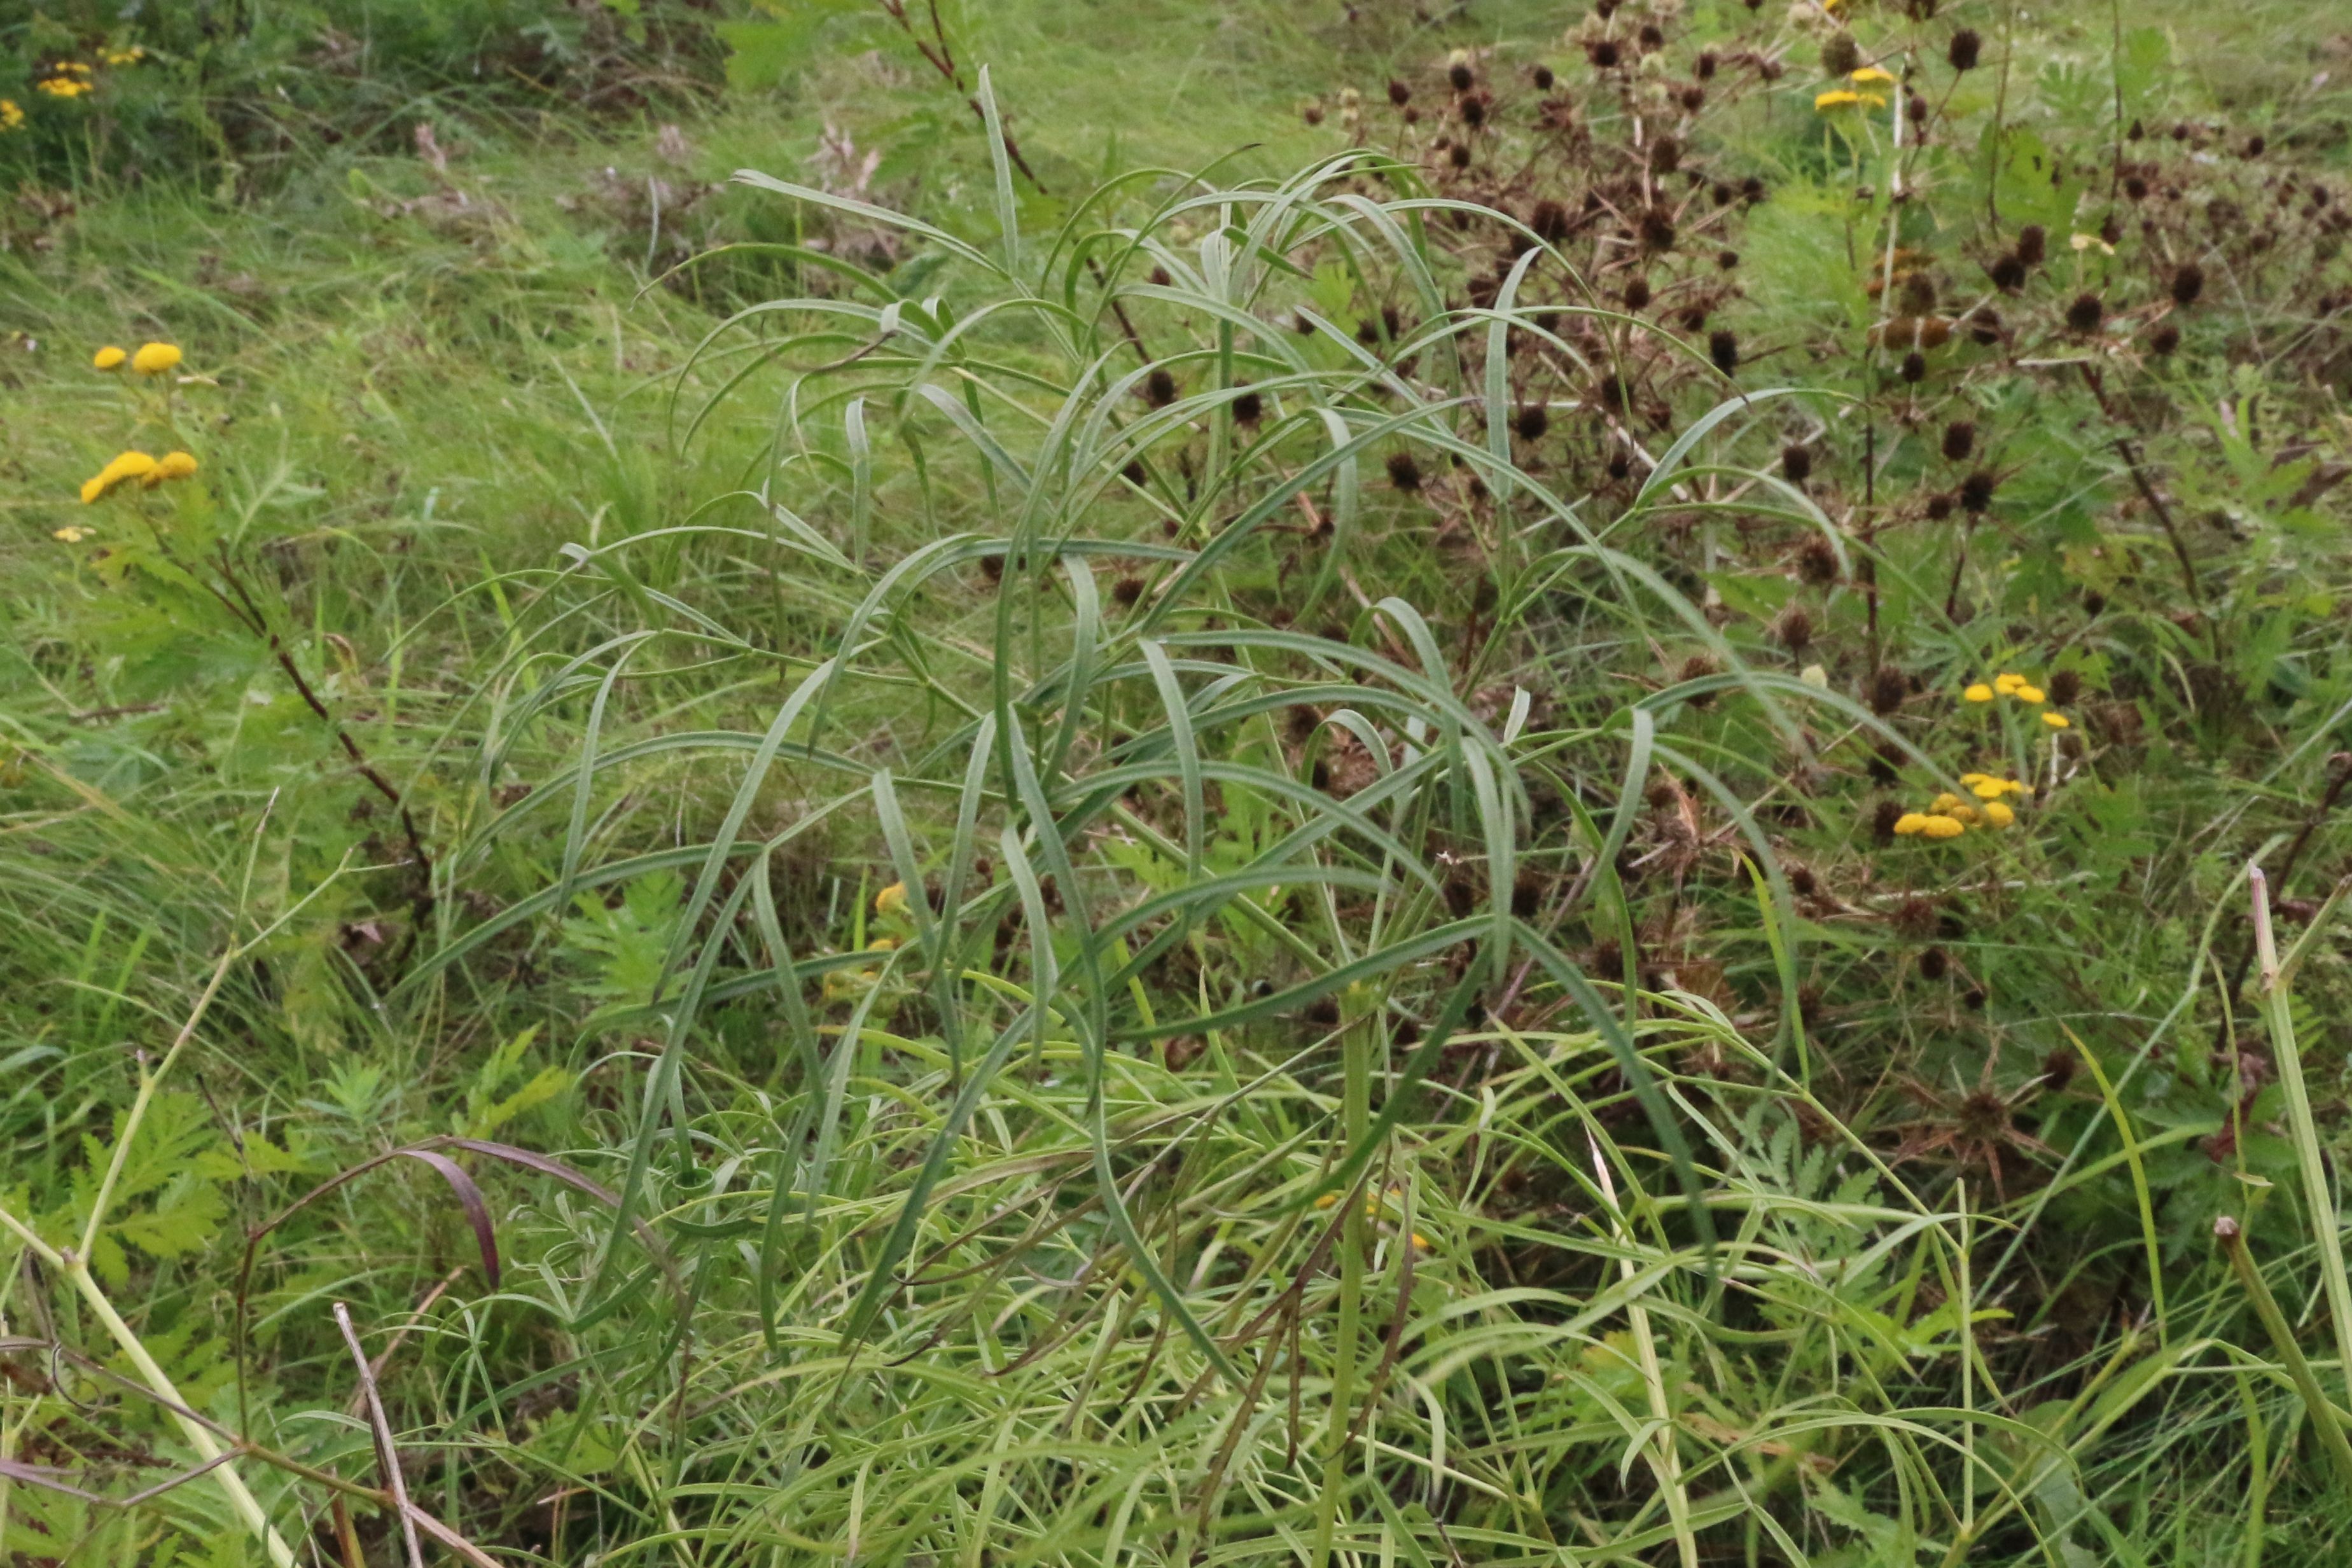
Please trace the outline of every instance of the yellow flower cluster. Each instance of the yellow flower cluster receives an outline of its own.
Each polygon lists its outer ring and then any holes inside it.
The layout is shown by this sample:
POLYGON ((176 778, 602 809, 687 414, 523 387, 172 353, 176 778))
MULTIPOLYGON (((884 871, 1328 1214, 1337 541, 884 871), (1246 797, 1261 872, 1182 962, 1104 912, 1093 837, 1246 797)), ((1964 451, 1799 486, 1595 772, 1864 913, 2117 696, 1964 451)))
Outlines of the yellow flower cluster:
POLYGON ((77 61, 65 61, 55 66, 50 76, 37 81, 36 89, 54 98, 70 99, 89 93, 93 89, 89 78, 92 69, 88 64, 77 61))
MULTIPOLYGON (((2046 694, 2016 673, 2005 672, 1997 675, 1991 683, 1973 683, 1962 692, 1963 701, 1974 704, 1990 703, 1998 696, 2007 696, 2032 706, 2040 706, 2047 701, 2046 694)), ((2071 721, 2064 714, 2052 710, 2040 714, 2041 721, 2052 730, 2063 730, 2071 727, 2071 721)))
POLYGON ((25 120, 24 110, 12 99, 0 98, 0 131, 12 131, 21 128, 25 120))
POLYGON ((142 47, 135 44, 122 48, 110 48, 102 52, 101 57, 106 64, 111 67, 119 67, 134 64, 142 59, 145 52, 142 47))
POLYGON ((1975 799, 1974 803, 1948 792, 1937 794, 1926 812, 1906 812, 1897 819, 1893 829, 1895 834, 1938 840, 1956 838, 1978 823, 1995 829, 2006 828, 2015 821, 2015 812, 2003 797, 2027 794, 2026 787, 2018 781, 1979 773, 1967 773, 1960 779, 1975 799))
POLYGON ((129 480, 137 479, 145 489, 165 481, 186 476, 197 472, 198 462, 185 451, 173 451, 160 459, 141 451, 124 450, 80 486, 81 502, 92 505, 129 480))
POLYGON ((1862 105, 1876 108, 1885 108, 1888 100, 1883 94, 1843 89, 1832 89, 1817 94, 1812 105, 1817 112, 1827 113, 1838 109, 1862 105))
POLYGON ((96 369, 102 371, 115 370, 128 361, 135 371, 146 375, 159 375, 175 368, 183 361, 183 351, 173 344, 152 341, 142 345, 135 353, 128 353, 117 345, 106 345, 95 351, 91 362, 96 369))

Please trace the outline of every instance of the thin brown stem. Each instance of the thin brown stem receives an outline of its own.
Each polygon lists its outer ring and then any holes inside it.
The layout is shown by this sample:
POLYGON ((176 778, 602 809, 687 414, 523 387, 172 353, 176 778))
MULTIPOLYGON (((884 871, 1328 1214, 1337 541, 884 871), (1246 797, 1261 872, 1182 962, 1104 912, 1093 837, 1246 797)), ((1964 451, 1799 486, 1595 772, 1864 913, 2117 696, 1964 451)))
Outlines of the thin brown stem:
MULTIPOLYGON (((2138 451, 2128 435, 2118 434, 2111 444, 2122 458, 2137 491, 2155 515, 2168 541, 2181 574, 2184 587, 2205 628, 2216 659, 2220 656, 2219 632, 2206 603, 2202 586, 2177 519, 2151 480, 2138 451)), ((2137 423, 2107 397, 2102 379, 2091 364, 2078 366, 2085 384, 2108 421, 2137 430, 2137 423)))
POLYGON ((215 549, 214 569, 236 596, 234 600, 207 580, 206 586, 240 622, 263 642, 306 706, 331 730, 358 774, 396 810, 415 869, 418 892, 414 901, 420 920, 432 908, 433 863, 405 799, 376 766, 346 726, 338 719, 309 680, 282 637, 247 588, 224 544, 215 549))
MULTIPOLYGON (((2342 752, 2334 757, 2335 770, 2321 799, 2300 827, 2283 856, 2273 885, 2284 891, 2299 861, 2320 825, 2329 818, 2348 785, 2352 787, 2352 752, 2342 752)), ((2225 999, 2233 1004, 2242 995, 2255 956, 2257 942, 2250 933, 2231 974, 2225 999)), ((2217 1028, 2215 1050, 2227 1046, 2231 1030, 2230 1014, 2227 1010, 2217 1028)))
MULTIPOLYGON (((934 1, 929 9, 934 39, 927 41, 917 30, 901 0, 876 0, 906 35, 920 55, 961 95, 976 119, 985 125, 988 117, 976 94, 967 86, 955 61, 934 1)), ((1051 194, 1048 187, 1027 161, 1011 130, 1000 126, 998 138, 1010 162, 1039 194, 1051 194)), ((1154 360, 1122 302, 1115 297, 1108 300, 1123 336, 1145 364, 1154 360)), ((1097 286, 1107 287, 1107 278, 1097 260, 1089 255, 1086 267, 1097 286)))
POLYGON ((380 1470, 400 1521, 409 1568, 423 1568, 423 1554, 396 1447, 381 1399, 376 1374, 359 1340, 347 1305, 338 1301, 332 1304, 332 1313, 355 1365, 377 1453, 380 1470))
POLYGON ((1962 529, 1949 580, 1944 615, 1948 622, 1958 623, 1958 600, 1973 531, 1974 522, 1972 518, 1962 529))
POLYGON ((1876 578, 1874 487, 1876 465, 1875 454, 1875 424, 1874 420, 1865 425, 1864 549, 1858 570, 1865 605, 1868 655, 1868 668, 1874 672, 1882 663, 1878 587, 1876 578))

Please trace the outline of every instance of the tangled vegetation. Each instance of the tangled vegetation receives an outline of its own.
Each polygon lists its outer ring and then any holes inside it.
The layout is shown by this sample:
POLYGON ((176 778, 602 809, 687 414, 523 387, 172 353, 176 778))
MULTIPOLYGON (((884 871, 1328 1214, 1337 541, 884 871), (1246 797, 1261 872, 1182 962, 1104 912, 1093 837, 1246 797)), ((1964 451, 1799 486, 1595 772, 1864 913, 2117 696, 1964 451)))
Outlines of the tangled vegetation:
POLYGON ((373 32, 331 4, 218 40, 201 18, 44 17, 1 33, 0 162, 22 180, 1 263, 29 321, 0 374, 11 456, 0 1064, 0 1552, 12 1563, 821 1562, 1938 1564, 2335 1561, 2352 1520, 2352 1298, 2329 1172, 2344 1143, 2342 888, 2352 685, 2338 603, 2352 475, 2352 112, 2316 6, 2247 11, 2304 53, 2251 87, 2199 67, 2217 19, 1937 5, 1603 1, 1591 11, 1234 8, 1208 43, 1157 11, 1074 57, 999 17, 905 7, 441 3, 373 32), (1035 103, 1089 76, 1140 99, 1192 57, 1216 63, 1189 169, 1035 103))

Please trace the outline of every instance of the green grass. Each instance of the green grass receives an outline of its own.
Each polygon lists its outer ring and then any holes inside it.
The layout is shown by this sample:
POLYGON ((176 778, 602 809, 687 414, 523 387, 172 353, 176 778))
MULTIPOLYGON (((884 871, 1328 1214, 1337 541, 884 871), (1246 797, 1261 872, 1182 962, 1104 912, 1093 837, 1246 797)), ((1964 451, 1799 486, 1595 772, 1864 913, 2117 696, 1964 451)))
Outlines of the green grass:
MULTIPOLYGON (((10 631, 0 703, 0 1550, 16 1561, 404 1562, 363 1394, 378 1390, 425 1551, 541 1562, 2301 1563, 2341 1553, 2343 1343, 2335 1213, 2347 975, 2331 938, 2342 768, 2347 265, 2310 182, 2350 204, 2344 88, 2313 81, 2316 7, 2271 3, 2224 41, 2207 14, 1859 16, 1864 57, 1914 61, 1939 118, 1894 211, 1883 135, 1813 113, 1822 28, 1694 5, 1621 99, 1550 12, 1035 4, 944 16, 958 87, 876 12, 746 12, 729 91, 618 119, 576 71, 548 104, 465 76, 452 32, 383 55, 338 140, 307 120, 263 180, 42 164, 0 263, 21 338, 0 347, 10 631), (1513 282, 1507 214, 1666 200, 1656 117, 1698 171, 1669 251, 1635 263, 1607 221, 1570 225, 1513 282), (1973 771, 2025 779, 2012 826, 1938 841, 1877 831, 1973 771), (1444 76, 1454 48, 1497 107, 1465 165, 1334 166, 1350 133, 1386 152, 1465 133, 1444 76), (197 476, 81 506, 74 487, 125 445, 198 454, 197 476), (2061 151, 2059 194, 2024 152, 1987 193, 1978 136, 1996 118, 2061 151), (2254 946, 2242 868, 2254 859, 2309 937, 2254 946), (2006 668, 2042 682, 2072 727, 1959 691, 2006 668), (95 346, 180 343, 182 378, 96 371, 95 346), (2052 255, 2007 294, 1984 271, 2038 216, 2052 255), (1956 321, 1908 380, 1891 316, 1956 321), (1702 112, 1642 94, 1695 76, 1702 44, 1721 55, 1702 112), (979 66, 1035 177, 990 154, 979 66), (1581 129, 1549 141, 1533 115, 1546 63, 1581 129), (2116 147, 2162 163, 2145 199, 2123 199, 2116 147), (1954 82, 1944 40, 1983 28, 1987 65, 1954 82), (1898 240, 1934 292, 1924 306, 1887 277, 1898 240)), ((251 47, 312 103, 304 19, 251 47)))

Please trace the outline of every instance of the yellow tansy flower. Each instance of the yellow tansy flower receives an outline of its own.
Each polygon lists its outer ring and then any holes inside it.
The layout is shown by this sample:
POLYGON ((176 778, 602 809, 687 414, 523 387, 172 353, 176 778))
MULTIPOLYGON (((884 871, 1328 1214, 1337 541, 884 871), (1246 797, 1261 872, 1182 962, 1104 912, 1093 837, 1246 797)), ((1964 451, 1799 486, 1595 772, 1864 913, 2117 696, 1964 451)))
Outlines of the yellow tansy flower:
POLYGON ((97 350, 92 359, 93 367, 102 371, 109 371, 120 367, 129 357, 125 350, 114 345, 107 345, 97 350))
POLYGON ((2046 700, 2045 693, 2040 688, 2030 685, 2020 685, 2010 694, 2018 700, 2032 705, 2039 705, 2046 700))
POLYGON ((1982 812, 1986 821, 1996 828, 2005 828, 2012 824, 2015 819, 2015 813, 2010 806, 1999 800, 1990 800, 1983 806, 1982 812))
POLYGON ((888 915, 902 913, 906 908, 908 898, 907 887, 903 882, 895 882, 877 892, 874 901, 874 911, 878 915, 888 915))
POLYGON ((1942 814, 1964 824, 1972 823, 1978 820, 1978 810, 1973 807, 1964 803, 1957 803, 1945 810, 1942 814))
POLYGON ((2004 780, 1979 777, 1970 786, 1971 792, 1980 800, 1997 800, 2008 791, 2008 786, 2004 780))
POLYGON ((2054 712, 2045 712, 2041 715, 2042 722, 2054 730, 2062 730, 2071 727, 2071 720, 2064 715, 2054 712))
POLYGON ((1863 95, 1849 89, 1830 89, 1818 93, 1812 104, 1817 112, 1826 112, 1832 110, 1855 105, 1861 101, 1863 95))
POLYGON ((157 461, 150 455, 136 451, 125 451, 109 463, 99 474, 84 483, 79 493, 86 505, 101 498, 123 481, 133 478, 144 478, 158 468, 157 461))
POLYGON ((89 83, 68 77, 55 77, 40 80, 35 84, 38 90, 56 98, 69 99, 88 93, 91 89, 89 83))
POLYGON ((1965 831, 1965 824, 1954 816, 1937 814, 1927 816, 1919 831, 1928 839, 1942 840, 1958 836, 1965 831))
POLYGON ((1929 819, 1927 815, 1916 812, 1906 812, 1899 817, 1892 830, 1896 835, 1910 836, 1923 832, 1929 819))
POLYGON ((2026 684, 2023 676, 2014 673, 2005 672, 1997 675, 1993 683, 1996 691, 2002 695, 2010 695, 2026 684))
POLYGON ((867 944, 867 951, 890 951, 898 946, 898 939, 886 936, 877 937, 867 944))
POLYGON ((1990 685, 1979 682, 1969 685, 1962 694, 1965 700, 1971 703, 1986 703, 1991 701, 1996 694, 1990 685))
POLYGON ((157 461, 153 468, 142 476, 142 487, 150 488, 165 480, 187 476, 196 471, 198 465, 193 455, 184 451, 173 451, 157 461))
POLYGON ((1849 72, 1848 79, 1854 84, 1893 84, 1896 79, 1892 74, 1878 67, 1864 67, 1849 72))
POLYGON ((1960 798, 1948 792, 1940 792, 1930 804, 1929 810, 1937 813, 1946 812, 1963 804, 1960 798))
POLYGON ((25 117, 21 107, 11 99, 0 98, 0 131, 15 131, 22 126, 25 117))
POLYGON ((182 350, 174 345, 159 342, 145 343, 132 357, 131 362, 134 369, 142 373, 152 375, 163 373, 176 367, 183 359, 182 350))

